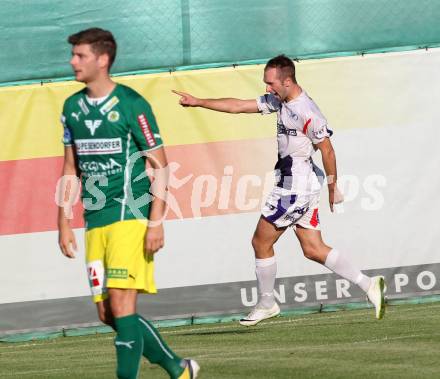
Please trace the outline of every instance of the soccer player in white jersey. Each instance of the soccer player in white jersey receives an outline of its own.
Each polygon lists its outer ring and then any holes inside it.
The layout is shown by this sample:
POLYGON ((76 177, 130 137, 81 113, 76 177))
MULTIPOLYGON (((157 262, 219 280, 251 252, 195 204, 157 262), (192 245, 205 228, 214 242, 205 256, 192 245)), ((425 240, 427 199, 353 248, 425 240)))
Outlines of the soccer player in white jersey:
POLYGON ((264 78, 267 94, 256 99, 246 100, 233 98, 201 99, 184 92, 174 91, 179 96, 181 106, 201 107, 212 110, 230 113, 254 113, 269 114, 277 111, 278 160, 275 167, 277 179, 276 184, 266 201, 252 239, 256 262, 256 273, 259 297, 258 303, 248 316, 240 320, 240 324, 247 326, 255 325, 262 320, 276 316, 280 313, 280 309, 274 298, 273 292, 277 268, 273 246, 289 225, 293 227, 305 257, 322 264, 332 271, 360 287, 374 306, 377 319, 381 319, 385 313, 384 294, 385 285, 383 276, 368 277, 351 263, 349 256, 340 251, 325 244, 321 236, 318 209, 321 185, 318 179, 323 173, 314 165, 311 157, 315 150, 320 150, 325 171, 327 178, 330 208, 332 212, 335 203, 342 201, 342 197, 337 188, 337 174, 335 153, 330 140, 332 132, 327 125, 327 121, 315 103, 299 85, 296 80, 294 63, 287 56, 281 55, 267 61, 264 72, 264 78))

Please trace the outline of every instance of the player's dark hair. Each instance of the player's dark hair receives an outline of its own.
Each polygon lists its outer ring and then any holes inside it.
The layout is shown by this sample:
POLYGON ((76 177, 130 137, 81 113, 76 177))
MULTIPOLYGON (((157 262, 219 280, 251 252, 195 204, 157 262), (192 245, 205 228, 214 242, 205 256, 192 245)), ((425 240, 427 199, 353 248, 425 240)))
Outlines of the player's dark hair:
POLYGON ((98 55, 107 54, 109 58, 109 71, 114 61, 116 56, 117 46, 115 39, 111 32, 100 28, 90 28, 71 35, 68 38, 68 42, 73 46, 83 44, 90 44, 93 52, 98 55))
POLYGON ((293 83, 298 83, 296 82, 295 69, 294 62, 289 58, 283 54, 275 57, 269 60, 265 67, 265 71, 269 68, 278 68, 279 79, 282 80, 288 78, 292 79, 293 83))

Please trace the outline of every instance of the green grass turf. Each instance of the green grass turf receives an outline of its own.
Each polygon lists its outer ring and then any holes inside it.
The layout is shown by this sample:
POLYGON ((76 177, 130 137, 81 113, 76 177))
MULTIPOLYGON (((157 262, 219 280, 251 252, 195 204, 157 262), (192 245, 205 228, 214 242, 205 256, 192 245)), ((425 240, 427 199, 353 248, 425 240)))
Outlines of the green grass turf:
MULTIPOLYGON (((254 327, 247 328, 234 323, 215 324, 173 328, 162 328, 161 333, 173 349, 183 356, 195 358, 201 366, 200 379, 337 378, 440 378, 440 303, 389 306, 384 321, 375 321, 372 309, 341 311, 292 317, 281 317, 263 322, 254 327)), ((114 378, 115 360, 112 334, 78 337, 63 337, 51 340, 21 343, 0 343, 0 378, 81 378, 114 378)), ((144 359, 140 378, 168 378, 160 367, 151 365, 144 359)))

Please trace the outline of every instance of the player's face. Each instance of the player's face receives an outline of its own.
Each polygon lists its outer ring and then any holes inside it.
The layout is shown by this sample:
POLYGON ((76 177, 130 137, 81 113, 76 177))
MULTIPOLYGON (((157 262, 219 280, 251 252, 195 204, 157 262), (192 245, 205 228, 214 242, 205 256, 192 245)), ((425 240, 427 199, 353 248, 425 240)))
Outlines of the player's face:
POLYGON ((266 91, 272 94, 280 100, 283 101, 287 98, 288 93, 288 89, 285 85, 285 80, 281 81, 278 72, 277 68, 267 68, 264 73, 264 81, 266 84, 266 91))
POLYGON ((76 80, 81 82, 86 83, 90 82, 94 80, 98 77, 100 70, 100 61, 99 56, 94 53, 91 48, 90 44, 81 44, 73 46, 72 51, 72 57, 70 63, 74 72, 76 80))

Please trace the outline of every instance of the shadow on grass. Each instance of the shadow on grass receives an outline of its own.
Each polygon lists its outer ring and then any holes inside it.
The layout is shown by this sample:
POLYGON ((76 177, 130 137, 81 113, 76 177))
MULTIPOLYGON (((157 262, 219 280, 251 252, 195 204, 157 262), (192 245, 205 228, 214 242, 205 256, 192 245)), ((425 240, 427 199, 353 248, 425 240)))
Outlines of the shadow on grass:
POLYGON ((254 328, 251 329, 249 328, 243 329, 245 328, 241 329, 228 330, 214 331, 205 331, 197 332, 197 331, 182 333, 177 334, 174 336, 187 336, 218 335, 226 335, 241 334, 258 333, 262 331, 254 328))

